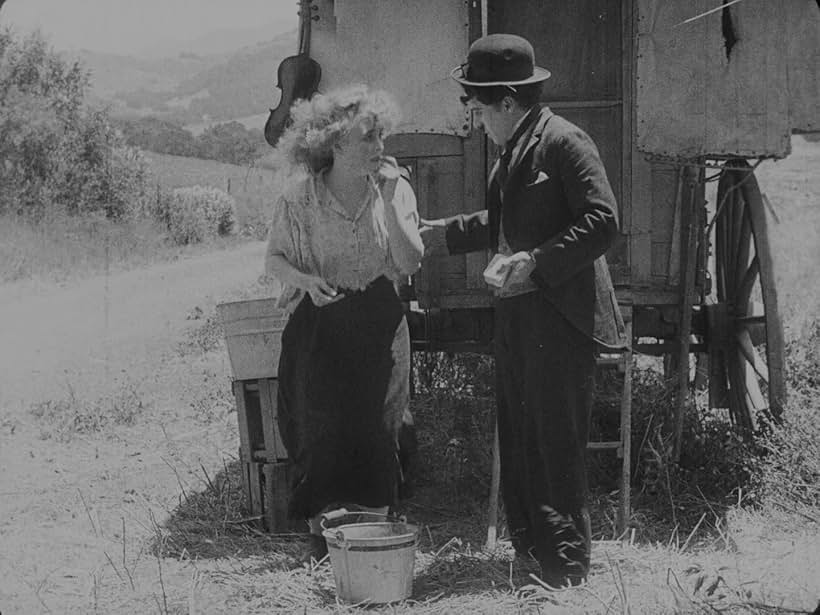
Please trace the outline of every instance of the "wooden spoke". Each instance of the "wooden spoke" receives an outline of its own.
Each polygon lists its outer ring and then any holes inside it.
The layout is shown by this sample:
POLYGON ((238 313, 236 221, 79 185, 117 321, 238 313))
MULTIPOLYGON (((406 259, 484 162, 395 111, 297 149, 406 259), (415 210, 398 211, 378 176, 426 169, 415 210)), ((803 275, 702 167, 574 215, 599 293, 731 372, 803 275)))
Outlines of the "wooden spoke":
POLYGON ((751 225, 748 215, 741 215, 741 220, 738 226, 739 231, 738 240, 735 244, 736 254, 733 268, 734 276, 734 283, 732 289, 736 305, 746 303, 737 296, 749 267, 749 255, 754 243, 751 240, 751 225))
POLYGON ((752 408, 758 413, 763 412, 768 408, 768 402, 762 392, 751 366, 747 363, 746 368, 745 380, 747 384, 746 390, 747 400, 752 408))
POLYGON ((726 399, 733 423, 745 433, 752 433, 757 415, 768 414, 776 419, 781 416, 785 397, 783 336, 774 284, 774 267, 769 241, 765 207, 755 177, 744 161, 736 160, 727 164, 733 168, 723 172, 718 185, 718 204, 723 203, 715 227, 715 288, 718 304, 725 304, 727 335, 714 334, 723 349, 715 354, 724 358, 720 372, 726 384, 716 382, 715 387, 728 386, 728 397, 715 395, 715 399, 726 399))
POLYGON ((744 329, 740 331, 736 334, 736 338, 738 345, 738 349, 747 362, 751 365, 754 371, 758 376, 762 380, 768 384, 769 375, 767 365, 759 355, 755 347, 752 342, 751 337, 748 331, 744 329))
POLYGON ((735 322, 740 324, 747 325, 757 325, 755 324, 765 325, 766 319, 766 315, 757 315, 755 316, 740 316, 735 318, 735 322))
POLYGON ((757 256, 755 256, 743 275, 737 288, 736 301, 736 305, 747 305, 750 299, 755 283, 759 281, 760 268, 757 256))

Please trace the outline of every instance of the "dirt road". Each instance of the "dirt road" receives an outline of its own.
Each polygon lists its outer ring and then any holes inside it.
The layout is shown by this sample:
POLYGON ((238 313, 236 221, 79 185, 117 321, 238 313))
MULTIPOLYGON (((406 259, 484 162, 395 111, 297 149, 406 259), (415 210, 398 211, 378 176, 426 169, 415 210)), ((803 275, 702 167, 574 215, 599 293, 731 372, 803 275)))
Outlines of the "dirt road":
POLYGON ((200 462, 207 468, 220 467, 225 456, 236 452, 235 415, 227 403, 213 405, 213 400, 226 400, 230 370, 224 352, 180 351, 187 332, 205 322, 189 318, 211 314, 215 303, 233 298, 254 285, 262 270, 264 245, 256 243, 167 264, 89 279, 65 288, 0 287, 0 613, 93 612, 102 602, 104 581, 126 573, 107 564, 108 557, 134 561, 132 538, 149 534, 152 515, 161 520, 176 504, 180 486, 193 485, 200 462), (66 402, 54 412, 82 413, 99 399, 110 399, 134 406, 119 409, 134 414, 133 426, 115 426, 98 433, 74 434, 70 441, 41 437, 54 427, 34 417, 30 408, 46 400, 66 402), (197 410, 219 408, 225 415, 198 421, 197 410))

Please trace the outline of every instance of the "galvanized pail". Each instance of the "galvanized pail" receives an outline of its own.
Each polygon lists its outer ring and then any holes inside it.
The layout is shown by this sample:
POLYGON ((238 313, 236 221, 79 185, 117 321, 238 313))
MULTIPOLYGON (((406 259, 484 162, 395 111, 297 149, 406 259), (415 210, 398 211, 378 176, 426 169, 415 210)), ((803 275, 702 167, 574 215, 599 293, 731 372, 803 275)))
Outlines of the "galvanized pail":
POLYGON ((326 540, 339 599, 348 603, 371 603, 375 604, 395 602, 409 598, 412 592, 413 571, 418 535, 418 527, 407 523, 402 519, 369 512, 344 513, 352 517, 361 518, 376 517, 380 521, 346 523, 327 529, 323 520, 323 535, 326 540))
POLYGON ((218 304, 217 310, 224 329, 228 354, 234 380, 248 380, 276 377, 281 349, 281 335, 287 321, 288 316, 283 310, 276 307, 277 299, 257 299, 218 304))

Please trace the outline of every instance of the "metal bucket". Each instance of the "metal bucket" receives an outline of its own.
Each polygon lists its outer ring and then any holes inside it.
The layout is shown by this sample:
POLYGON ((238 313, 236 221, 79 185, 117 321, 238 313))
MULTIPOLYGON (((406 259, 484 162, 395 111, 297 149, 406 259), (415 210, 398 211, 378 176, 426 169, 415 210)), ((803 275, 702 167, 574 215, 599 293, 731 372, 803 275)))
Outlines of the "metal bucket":
POLYGON ((409 598, 412 592, 412 587, 415 553, 418 537, 418 527, 399 519, 377 513, 336 511, 342 515, 327 516, 322 520, 323 535, 327 542, 338 598, 346 603, 371 603, 375 604, 395 602, 409 598), (379 518, 379 521, 344 523, 346 517, 367 518, 379 518), (342 524, 327 529, 325 519, 331 518, 337 521, 343 516, 342 524))
POLYGON ((276 307, 277 299, 257 299, 218 304, 217 310, 224 329, 228 355, 234 380, 250 380, 276 377, 281 349, 281 335, 289 316, 282 310, 276 307))

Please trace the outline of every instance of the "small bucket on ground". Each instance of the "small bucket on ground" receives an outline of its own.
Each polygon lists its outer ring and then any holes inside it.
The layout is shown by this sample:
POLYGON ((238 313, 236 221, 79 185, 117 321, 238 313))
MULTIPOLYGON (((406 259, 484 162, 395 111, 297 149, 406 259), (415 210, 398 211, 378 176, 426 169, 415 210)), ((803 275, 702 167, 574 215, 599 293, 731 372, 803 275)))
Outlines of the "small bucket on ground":
POLYGON ((407 523, 402 519, 371 512, 349 512, 343 509, 325 515, 322 520, 323 535, 326 540, 339 600, 350 603, 370 603, 377 604, 395 602, 409 598, 412 592, 414 562, 418 536, 418 527, 407 523), (327 521, 333 521, 336 527, 328 527, 327 521))

